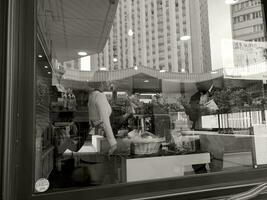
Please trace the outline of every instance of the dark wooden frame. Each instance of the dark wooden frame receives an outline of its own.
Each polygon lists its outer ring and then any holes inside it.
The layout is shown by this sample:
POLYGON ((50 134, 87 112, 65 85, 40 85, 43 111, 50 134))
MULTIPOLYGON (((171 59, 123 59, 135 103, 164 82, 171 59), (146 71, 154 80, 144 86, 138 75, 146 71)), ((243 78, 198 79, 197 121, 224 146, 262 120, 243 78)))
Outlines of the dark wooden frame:
MULTIPOLYGON (((207 174, 196 176, 184 177, 176 179, 168 179, 157 181, 152 181, 95 188, 72 189, 72 190, 51 193, 37 194, 33 193, 34 168, 35 120, 34 110, 35 92, 35 68, 36 59, 35 55, 36 49, 36 0, 5 0, 1 2, 9 2, 8 13, 9 18, 0 22, 8 25, 8 34, 6 50, 5 49, 0 50, 1 55, 7 53, 6 66, 3 73, 7 74, 4 84, 8 90, 5 90, 6 98, 1 97, 1 103, 6 99, 4 103, 5 111, 3 118, 5 130, 4 154, 3 199, 15 200, 16 199, 22 200, 26 199, 43 200, 70 200, 77 199, 81 200, 94 199, 175 199, 197 199, 230 195, 250 189, 255 185, 262 182, 267 181, 267 169, 257 169, 240 171, 236 172, 207 174)), ((263 2, 265 11, 267 2, 263 2)))
POLYGON ((7 25, 7 46, 5 49, 7 56, 7 62, 5 67, 6 71, 6 95, 4 123, 5 123, 4 139, 3 172, 3 199, 7 199, 11 200, 16 199, 29 199, 32 193, 32 174, 34 170, 33 166, 34 126, 34 106, 35 76, 34 78, 36 31, 35 32, 36 11, 35 0, 5 0, 8 4, 8 19, 6 19, 7 25))
POLYGON ((2 186, 3 178, 2 180, 3 174, 2 176, 3 164, 3 147, 4 133, 5 125, 4 121, 5 115, 5 102, 6 96, 5 92, 6 84, 6 58, 7 38, 7 17, 8 11, 7 13, 8 7, 8 0, 4 0, 0 2, 0 26, 2 30, 1 32, 0 30, 0 157, 0 200, 2 199, 2 186))
POLYGON ((177 178, 158 181, 151 181, 102 187, 102 188, 79 189, 68 191, 64 191, 53 193, 39 194, 33 195, 33 200, 69 200, 77 198, 80 200, 87 200, 89 196, 92 199, 105 199, 114 200, 119 199, 123 200, 136 199, 166 199, 193 200, 236 194, 236 193, 243 192, 252 188, 259 183, 267 181, 267 177, 262 177, 267 171, 266 169, 256 169, 252 170, 247 170, 235 172, 209 174, 176 179, 177 178))

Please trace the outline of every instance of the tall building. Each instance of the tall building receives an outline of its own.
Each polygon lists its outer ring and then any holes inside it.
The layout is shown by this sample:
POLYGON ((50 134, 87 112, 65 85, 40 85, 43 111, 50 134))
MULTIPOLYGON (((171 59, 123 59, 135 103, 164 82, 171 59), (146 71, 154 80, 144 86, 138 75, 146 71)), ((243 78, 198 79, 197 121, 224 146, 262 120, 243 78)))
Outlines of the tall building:
POLYGON ((233 37, 234 39, 248 41, 255 41, 259 42, 262 41, 266 41, 266 37, 264 33, 264 25, 262 13, 262 9, 261 0, 239 0, 237 4, 232 5, 232 9, 233 37))
POLYGON ((211 70, 210 42, 209 37, 208 12, 207 0, 120 0, 115 18, 108 42, 102 52, 91 57, 91 70, 105 69, 110 70, 124 69, 140 65, 160 70, 161 69, 174 72, 206 72, 211 70), (188 41, 184 36, 191 36, 188 41), (182 36, 184 40, 180 40, 182 36))

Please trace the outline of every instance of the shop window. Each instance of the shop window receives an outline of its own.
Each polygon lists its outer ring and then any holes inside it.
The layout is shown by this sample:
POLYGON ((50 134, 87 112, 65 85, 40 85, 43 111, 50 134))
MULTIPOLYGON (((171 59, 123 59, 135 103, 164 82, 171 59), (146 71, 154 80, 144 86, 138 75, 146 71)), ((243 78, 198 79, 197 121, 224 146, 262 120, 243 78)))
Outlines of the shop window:
MULTIPOLYGON (((180 25, 177 21, 176 48, 170 48, 171 39, 167 38, 168 45, 163 43, 164 35, 170 37, 170 20, 158 21, 158 38, 148 38, 151 30, 141 31, 155 25, 146 19, 137 20, 133 27, 138 27, 137 39, 127 35, 127 25, 116 22, 117 30, 126 30, 117 34, 113 28, 113 41, 101 41, 109 47, 102 53, 90 56, 90 72, 65 68, 54 68, 48 73, 41 60, 37 60, 36 71, 36 146, 35 179, 46 178, 50 183, 51 191, 65 190, 69 188, 102 188, 108 185, 129 184, 173 178, 182 179, 193 177, 203 178, 199 174, 216 174, 215 172, 225 173, 247 169, 254 170, 258 167, 266 167, 267 158, 263 151, 267 145, 264 135, 267 131, 266 121, 267 115, 266 81, 261 78, 266 72, 266 45, 261 38, 251 42, 253 34, 245 30, 263 31, 263 24, 256 24, 250 19, 262 17, 262 11, 233 17, 230 12, 235 12, 248 6, 248 2, 231 5, 222 3, 218 6, 216 0, 197 4, 193 1, 186 3, 182 0, 183 11, 175 10, 175 17, 181 15, 185 17, 187 6, 196 11, 188 15, 192 23, 196 23, 196 29, 190 31, 184 26, 190 22, 184 19, 180 25), (236 30, 234 24, 249 20, 247 29, 236 30), (215 11, 211 9, 215 6, 225 8, 215 11), (158 70, 154 64, 157 60, 161 64, 158 70), (112 47, 117 41, 121 41, 117 47, 112 47), (196 18, 193 13, 199 13, 200 17, 196 18), (113 63, 113 72, 110 66, 104 66, 113 63), (245 32, 241 37, 237 31, 245 32), (155 58, 156 50, 160 55, 155 58), (114 50, 119 58, 113 55, 114 50), (210 64, 216 62, 216 67, 210 64), (228 6, 234 7, 231 11, 228 6), (220 30, 224 30, 223 36, 220 30), (231 16, 230 20, 225 18, 231 16)), ((83 49, 101 46, 102 42, 90 47, 91 38, 84 33, 86 39, 78 41, 68 48, 83 49)), ((97 25, 85 25, 84 30, 94 28, 99 31, 97 25)), ((125 1, 121 1, 117 9, 126 6, 125 1)), ((68 21, 73 27, 69 26, 67 30, 74 30, 76 25, 68 21)), ((158 6, 167 7, 161 1, 157 1, 158 6)), ((113 19, 128 17, 125 10, 122 16, 113 19)), ((154 15, 154 11, 144 7, 147 11, 154 15)), ((142 5, 138 5, 135 9, 139 12, 142 5)), ((77 21, 82 17, 76 12, 77 21)), ((56 27, 51 20, 50 28, 56 27)), ((67 56, 73 55, 65 49, 67 56)), ((61 54, 56 52, 59 60, 61 54)), ((55 45, 61 41, 53 41, 55 45)), ((174 6, 179 7, 177 1, 174 6)))

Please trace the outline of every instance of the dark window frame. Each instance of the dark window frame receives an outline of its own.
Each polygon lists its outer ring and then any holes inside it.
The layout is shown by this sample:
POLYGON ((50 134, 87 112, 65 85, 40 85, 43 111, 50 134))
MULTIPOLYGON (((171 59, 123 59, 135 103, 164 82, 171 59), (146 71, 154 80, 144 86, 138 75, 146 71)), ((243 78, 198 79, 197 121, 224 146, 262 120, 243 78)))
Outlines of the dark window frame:
POLYGON ((0 31, 0 156, 0 199, 4 198, 3 197, 3 188, 2 190, 3 182, 3 158, 4 142, 3 144, 4 138, 4 134, 1 134, 2 133, 4 133, 5 127, 5 112, 6 92, 5 90, 6 86, 6 66, 5 68, 7 61, 6 59, 7 55, 6 51, 7 45, 7 19, 8 1, 4 0, 0 2, 0 26, 2 29, 2 31, 0 31))
MULTIPOLYGON (((258 169, 228 172, 226 173, 222 172, 211 174, 205 174, 194 176, 143 182, 108 186, 96 188, 85 188, 69 190, 60 192, 39 194, 33 194, 34 166, 34 158, 35 124, 34 108, 35 90, 35 55, 37 35, 36 26, 36 0, 7 0, 4 2, 9 2, 8 24, 9 36, 7 48, 10 51, 7 60, 6 70, 10 73, 5 83, 8 83, 9 89, 6 94, 10 102, 6 102, 4 106, 9 106, 10 110, 5 115, 5 120, 7 127, 4 132, 5 140, 4 168, 7 169, 4 180, 3 185, 10 184, 6 189, 5 194, 8 200, 23 199, 46 200, 62 199, 67 200, 77 199, 82 200, 89 199, 147 199, 152 196, 154 197, 149 199, 160 199, 164 198, 168 199, 180 197, 178 199, 196 199, 228 195, 244 191, 262 182, 267 181, 263 174, 267 174, 267 169, 258 169)), ((267 10, 267 2, 264 2, 264 10, 267 10)), ((264 15, 266 19, 266 11, 264 15)))

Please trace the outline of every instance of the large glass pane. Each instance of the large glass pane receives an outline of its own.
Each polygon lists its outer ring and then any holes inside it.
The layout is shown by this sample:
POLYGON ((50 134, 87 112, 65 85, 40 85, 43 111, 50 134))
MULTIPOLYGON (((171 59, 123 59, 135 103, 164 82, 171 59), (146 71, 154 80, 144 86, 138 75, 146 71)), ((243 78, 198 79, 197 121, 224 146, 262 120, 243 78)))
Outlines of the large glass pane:
POLYGON ((105 14, 110 13, 108 8, 113 5, 111 1, 102 1, 68 0, 58 1, 38 0, 38 25, 42 38, 37 55, 36 76, 36 146, 35 179, 37 192, 46 191, 47 182, 51 191, 73 187, 100 187, 105 185, 171 178, 178 178, 206 173, 236 171, 267 166, 267 118, 266 93, 267 65, 266 67, 267 47, 261 1, 255 0, 119 0, 114 18, 105 18, 105 14), (112 23, 111 29, 104 24, 112 23), (110 35, 106 41, 104 34, 110 35), (50 56, 45 56, 43 49, 50 56))

